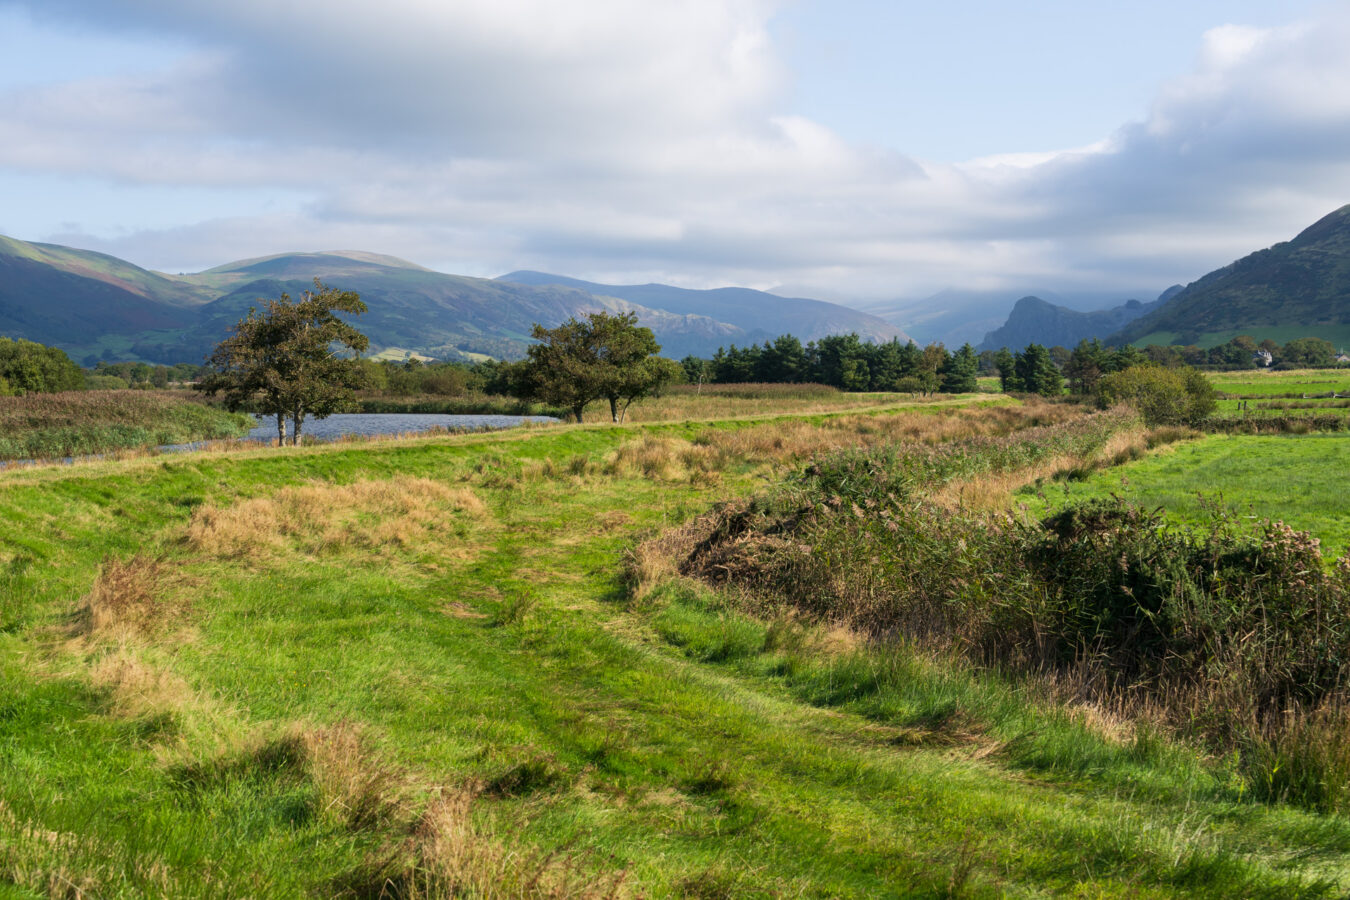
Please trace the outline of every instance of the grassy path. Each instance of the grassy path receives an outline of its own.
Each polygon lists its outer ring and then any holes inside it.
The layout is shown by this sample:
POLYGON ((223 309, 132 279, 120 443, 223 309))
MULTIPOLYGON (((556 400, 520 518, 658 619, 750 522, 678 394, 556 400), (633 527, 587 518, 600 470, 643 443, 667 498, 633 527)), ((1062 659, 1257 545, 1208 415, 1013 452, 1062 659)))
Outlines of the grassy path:
POLYGON ((642 429, 568 428, 513 435, 119 463, 19 473, 0 481, 3 594, 0 637, 0 896, 307 896, 449 895, 454 871, 463 891, 476 870, 503 896, 602 893, 606 878, 641 896, 1308 896, 1338 894, 1350 833, 1345 821, 1246 802, 1193 763, 1154 767, 1152 755, 1021 700, 1012 688, 958 673, 914 671, 914 696, 882 715, 849 703, 867 692, 851 649, 820 649, 793 679, 761 623, 735 618, 698 598, 670 592, 630 604, 620 562, 637 534, 681 521, 722 497, 750 491, 773 472, 748 460, 708 478, 676 467, 651 477, 605 461, 643 431, 675 442, 697 436, 698 426, 670 425, 642 429), (1005 708, 999 720, 923 729, 935 709, 980 694, 1005 708), (473 796, 471 811, 427 841, 427 811, 443 798, 473 796), (509 885, 505 869, 541 873, 537 884, 509 885), (1008 747, 1043 744, 1044 766, 1008 747), (96 580, 117 603, 88 601, 96 580), (1098 760, 1070 771, 1054 760, 1098 760))

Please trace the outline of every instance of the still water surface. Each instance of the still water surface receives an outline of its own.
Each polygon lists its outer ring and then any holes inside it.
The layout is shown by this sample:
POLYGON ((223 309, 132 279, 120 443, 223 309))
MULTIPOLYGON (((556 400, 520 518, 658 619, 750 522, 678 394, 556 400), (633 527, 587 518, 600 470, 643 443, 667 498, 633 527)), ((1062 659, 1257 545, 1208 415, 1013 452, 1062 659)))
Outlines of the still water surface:
MULTIPOLYGON (((507 428, 530 422, 549 422, 557 420, 545 416, 475 415, 393 413, 355 413, 351 414, 335 414, 320 420, 306 420, 301 435, 309 435, 322 440, 329 440, 348 435, 360 435, 364 436, 422 432, 438 427, 456 429, 507 428)), ((275 419, 260 419, 260 423, 245 436, 245 440, 276 440, 275 419)))

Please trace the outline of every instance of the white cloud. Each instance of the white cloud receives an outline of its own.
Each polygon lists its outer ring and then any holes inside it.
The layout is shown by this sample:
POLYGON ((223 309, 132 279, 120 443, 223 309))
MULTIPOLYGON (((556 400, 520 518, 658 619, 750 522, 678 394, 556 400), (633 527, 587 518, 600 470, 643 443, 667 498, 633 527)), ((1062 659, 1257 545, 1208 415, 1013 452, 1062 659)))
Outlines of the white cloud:
POLYGON ((948 285, 1045 285, 1069 290, 1190 280, 1242 253, 1282 238, 1350 198, 1350 14, 1335 6, 1318 21, 1267 30, 1225 25, 1203 36, 1193 72, 1162 89, 1147 117, 1090 146, 1057 152, 992 156, 962 164, 914 161, 897 150, 858 147, 784 107, 784 74, 768 36, 770 0, 687 0, 681 3, 531 0, 468 2, 329 0, 198 2, 155 0, 46 0, 31 11, 50 28, 87 27, 166 36, 185 51, 170 67, 18 88, 0 96, 0 169, 10 172, 67 173, 124 184, 277 190, 310 198, 296 213, 185 217, 183 226, 103 240, 101 247, 144 263, 172 267, 299 248, 362 247, 476 275, 529 266, 600 278, 663 278, 690 284, 819 285, 833 295, 916 295, 948 285))

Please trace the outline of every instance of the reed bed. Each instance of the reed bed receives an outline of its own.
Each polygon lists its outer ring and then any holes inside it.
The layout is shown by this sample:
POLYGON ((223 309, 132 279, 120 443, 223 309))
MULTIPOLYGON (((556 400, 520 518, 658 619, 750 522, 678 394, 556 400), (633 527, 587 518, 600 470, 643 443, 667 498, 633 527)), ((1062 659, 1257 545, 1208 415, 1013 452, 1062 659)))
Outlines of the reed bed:
POLYGON ((146 391, 123 390, 37 394, 0 398, 0 459, 54 459, 104 453, 140 447, 236 437, 247 432, 254 425, 251 416, 229 413, 174 394, 146 391))

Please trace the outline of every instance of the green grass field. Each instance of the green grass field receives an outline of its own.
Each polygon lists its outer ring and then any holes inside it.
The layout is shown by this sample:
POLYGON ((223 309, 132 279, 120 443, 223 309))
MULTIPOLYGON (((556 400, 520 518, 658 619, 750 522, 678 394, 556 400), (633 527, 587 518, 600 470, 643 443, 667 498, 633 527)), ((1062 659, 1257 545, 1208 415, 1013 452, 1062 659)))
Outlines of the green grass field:
POLYGON ((1350 435, 1324 434, 1261 436, 1214 436, 1171 446, 1132 463, 1097 471, 1082 481, 1060 481, 1024 489, 1016 498, 1035 514, 1078 500, 1116 495, 1146 507, 1163 506, 1174 520, 1196 523, 1206 522, 1215 508, 1252 525, 1260 519, 1278 520, 1320 538, 1324 550, 1339 555, 1350 548, 1350 507, 1346 503, 1345 473, 1350 465, 1350 435))
MULTIPOLYGON (((1341 896, 1350 888, 1350 821, 1250 799, 1226 763, 1116 720, 1105 710, 1055 708, 1012 681, 865 643, 844 631, 751 619, 676 581, 638 596, 624 567, 636 542, 801 468, 815 451, 905 434, 934 444, 1075 414, 1064 406, 1031 413, 957 403, 698 423, 565 427, 486 435, 98 462, 0 475, 0 897, 436 896, 849 897, 1260 897, 1341 896)), ((1345 461, 1343 445, 1308 442, 1280 446, 1345 461)))
POLYGON ((1251 370, 1207 373, 1216 390, 1232 395, 1259 398, 1289 394, 1316 394, 1334 391, 1341 393, 1350 392, 1350 369, 1305 369, 1282 371, 1265 371, 1251 370))

